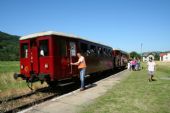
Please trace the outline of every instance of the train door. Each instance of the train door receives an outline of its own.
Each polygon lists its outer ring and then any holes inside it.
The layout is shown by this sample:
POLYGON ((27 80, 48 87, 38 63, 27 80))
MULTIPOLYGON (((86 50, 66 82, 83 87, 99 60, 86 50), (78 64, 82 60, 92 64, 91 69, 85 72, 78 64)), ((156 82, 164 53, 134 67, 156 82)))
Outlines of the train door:
MULTIPOLYGON (((77 60, 77 55, 76 57, 77 52, 76 47, 76 42, 72 41, 69 42, 69 47, 68 51, 70 62, 76 62, 77 60)), ((75 75, 76 73, 77 67, 75 66, 70 65, 69 69, 70 67, 70 73, 71 75, 75 75)))
POLYGON ((32 39, 30 43, 30 64, 32 73, 38 73, 39 72, 39 68, 38 55, 38 49, 36 39, 32 39))
POLYGON ((38 59, 39 63, 39 73, 47 74, 52 73, 53 73, 52 66, 52 64, 53 62, 51 57, 49 57, 50 51, 49 49, 51 48, 49 48, 50 44, 49 45, 50 41, 49 39, 45 37, 46 38, 40 38, 38 41, 38 46, 39 44, 38 48, 39 47, 37 54, 38 52, 39 59, 38 57, 39 61, 38 59))
POLYGON ((20 70, 22 74, 24 74, 28 76, 29 78, 30 74, 29 76, 31 68, 30 65, 30 41, 28 40, 23 40, 25 41, 20 41, 20 64, 21 70, 20 70))

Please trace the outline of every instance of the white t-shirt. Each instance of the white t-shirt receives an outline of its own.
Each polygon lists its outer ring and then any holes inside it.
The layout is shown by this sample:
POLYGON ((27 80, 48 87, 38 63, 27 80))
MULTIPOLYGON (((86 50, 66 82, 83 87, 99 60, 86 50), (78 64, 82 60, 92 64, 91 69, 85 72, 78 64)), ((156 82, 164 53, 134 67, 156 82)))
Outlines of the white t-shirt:
POLYGON ((129 70, 131 65, 129 61, 128 63, 128 68, 129 70))
POLYGON ((151 61, 153 62, 149 62, 147 63, 148 67, 148 71, 154 71, 155 69, 155 64, 156 66, 155 62, 151 61))

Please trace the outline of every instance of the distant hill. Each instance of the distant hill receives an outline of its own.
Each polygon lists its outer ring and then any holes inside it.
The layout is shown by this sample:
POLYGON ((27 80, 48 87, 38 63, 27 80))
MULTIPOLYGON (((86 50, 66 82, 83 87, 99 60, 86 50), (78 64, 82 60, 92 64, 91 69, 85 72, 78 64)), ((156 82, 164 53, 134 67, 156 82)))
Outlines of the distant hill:
POLYGON ((10 61, 19 60, 19 36, 13 35, 8 34, 0 31, 0 61, 10 61))

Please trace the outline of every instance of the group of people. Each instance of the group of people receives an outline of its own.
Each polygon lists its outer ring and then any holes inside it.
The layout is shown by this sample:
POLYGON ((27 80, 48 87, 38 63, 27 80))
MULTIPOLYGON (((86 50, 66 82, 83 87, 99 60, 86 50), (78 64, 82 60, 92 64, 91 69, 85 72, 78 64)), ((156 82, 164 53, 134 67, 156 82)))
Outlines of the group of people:
POLYGON ((128 64, 128 68, 131 72, 131 70, 136 71, 140 70, 141 69, 140 60, 141 59, 138 59, 134 58, 133 60, 129 60, 128 64))
MULTIPOLYGON (((149 58, 149 61, 147 63, 148 77, 149 82, 154 81, 153 77, 154 77, 156 63, 154 62, 152 58, 149 58)), ((134 58, 133 60, 129 60, 128 64, 128 68, 131 72, 131 70, 136 71, 141 69, 141 66, 140 61, 141 60, 137 59, 134 58)))

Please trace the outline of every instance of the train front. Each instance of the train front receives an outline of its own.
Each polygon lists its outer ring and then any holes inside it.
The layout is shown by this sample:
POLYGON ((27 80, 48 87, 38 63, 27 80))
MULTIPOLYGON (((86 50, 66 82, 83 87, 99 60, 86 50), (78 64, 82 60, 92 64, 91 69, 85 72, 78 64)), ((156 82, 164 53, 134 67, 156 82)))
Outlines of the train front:
POLYGON ((22 37, 20 39, 20 74, 14 74, 14 78, 16 79, 19 77, 20 77, 27 82, 30 87, 32 86, 32 83, 37 81, 41 81, 42 84, 45 80, 47 82, 53 79, 51 75, 52 75, 53 69, 52 62, 53 58, 51 56, 50 58, 51 54, 50 52, 53 50, 50 50, 51 41, 51 37, 50 35, 46 36, 37 36, 40 34, 33 34, 35 35, 22 37), (31 83, 31 86, 30 85, 31 83))

